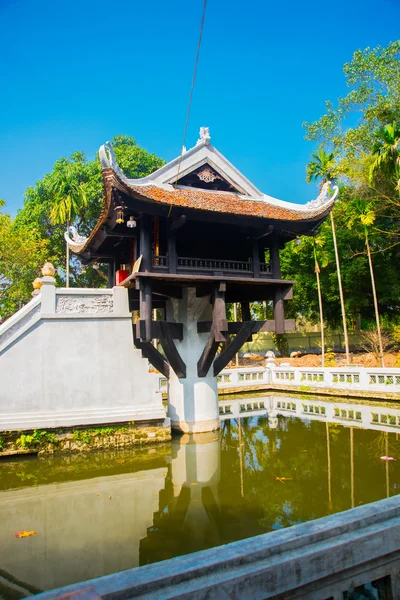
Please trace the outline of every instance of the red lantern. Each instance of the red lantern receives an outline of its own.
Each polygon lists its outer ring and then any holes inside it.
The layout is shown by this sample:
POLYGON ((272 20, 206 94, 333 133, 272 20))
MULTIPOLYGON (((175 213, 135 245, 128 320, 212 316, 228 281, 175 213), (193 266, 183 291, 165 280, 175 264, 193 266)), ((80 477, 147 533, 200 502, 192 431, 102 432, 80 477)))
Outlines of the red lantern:
POLYGON ((128 276, 129 275, 128 270, 122 269, 120 269, 116 271, 116 285, 118 285, 124 281, 128 276))

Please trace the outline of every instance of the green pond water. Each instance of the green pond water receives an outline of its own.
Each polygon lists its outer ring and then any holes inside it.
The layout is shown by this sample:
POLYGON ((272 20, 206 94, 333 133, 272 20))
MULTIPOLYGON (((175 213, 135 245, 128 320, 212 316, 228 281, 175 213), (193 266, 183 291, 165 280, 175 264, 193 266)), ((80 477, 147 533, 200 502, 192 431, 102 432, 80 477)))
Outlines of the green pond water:
MULTIPOLYGON (((400 483, 400 461, 387 462, 380 459, 382 455, 400 457, 400 409, 391 406, 356 403, 345 414, 371 421, 370 429, 352 421, 335 422, 329 415, 334 407, 344 407, 340 399, 321 400, 319 407, 325 406, 325 414, 280 415, 275 397, 274 418, 258 415, 224 419, 220 432, 173 438, 171 443, 127 451, 99 452, 38 458, 34 457, 0 461, 0 597, 10 599, 170 558, 289 526, 397 494, 400 483), (19 531, 36 531, 35 535, 19 539, 14 534, 19 531), (373 416, 382 410, 392 419, 373 416)), ((300 397, 282 397, 291 411, 300 397)), ((265 406, 271 406, 272 399, 265 396, 265 406)))

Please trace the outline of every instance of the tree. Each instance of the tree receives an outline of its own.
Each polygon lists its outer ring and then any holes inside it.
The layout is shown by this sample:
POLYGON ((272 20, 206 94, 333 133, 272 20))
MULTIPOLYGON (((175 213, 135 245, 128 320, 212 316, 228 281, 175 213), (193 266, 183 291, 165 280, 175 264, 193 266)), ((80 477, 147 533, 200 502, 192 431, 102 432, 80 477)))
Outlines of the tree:
POLYGON ((379 174, 387 176, 389 180, 392 179, 396 190, 400 192, 400 128, 395 121, 394 123, 380 127, 376 133, 376 140, 372 148, 372 153, 374 159, 370 167, 370 183, 374 182, 379 174))
MULTIPOLYGON (((54 202, 50 211, 50 219, 53 224, 65 225, 68 232, 70 224, 82 213, 83 208, 87 206, 87 197, 83 186, 74 172, 71 165, 67 163, 58 163, 53 172, 53 179, 50 188, 54 196, 54 202)), ((66 242, 66 287, 69 288, 69 246, 66 242)))
MULTIPOLYGON (((103 205, 104 193, 101 172, 101 165, 97 155, 95 160, 88 160, 82 152, 76 152, 66 158, 61 158, 56 162, 52 171, 25 192, 24 206, 18 213, 15 221, 17 226, 34 228, 40 238, 49 239, 49 251, 56 267, 58 284, 65 283, 66 277, 64 266, 66 262, 65 252, 64 227, 53 222, 51 216, 54 206, 54 191, 63 179, 63 173, 68 173, 67 180, 71 187, 78 186, 86 198, 85 206, 81 201, 79 210, 71 222, 82 235, 89 235, 96 223, 103 205)), ((128 177, 137 178, 148 174, 159 168, 164 164, 163 160, 139 147, 131 136, 117 135, 112 140, 119 165, 128 177)), ((73 255, 70 262, 70 278, 73 285, 79 287, 102 287, 106 285, 101 274, 105 274, 102 265, 99 272, 91 266, 82 272, 80 260, 73 255)), ((64 196, 60 191, 60 199, 64 196)))
POLYGON ((348 225, 349 229, 353 226, 354 220, 359 219, 364 228, 365 242, 367 253, 370 272, 374 304, 378 340, 379 344, 379 357, 382 367, 385 367, 384 357, 383 353, 384 349, 383 345, 377 297, 374 273, 368 234, 368 227, 374 223, 375 219, 375 214, 370 204, 367 203, 360 199, 352 201, 351 208, 353 215, 349 220, 348 225))
MULTIPOLYGON (((308 184, 313 180, 320 180, 322 184, 332 180, 334 176, 334 154, 332 153, 327 154, 321 146, 316 153, 311 156, 315 159, 307 165, 306 172, 306 180, 308 184)), ((339 293, 341 306, 346 356, 347 363, 350 363, 349 345, 347 329, 346 317, 344 300, 342 284, 336 234, 334 219, 332 210, 330 214, 332 232, 334 244, 337 273, 339 289, 339 293)))
MULTIPOLYGON (((14 221, 7 213, 0 211, 0 319, 7 318, 31 298, 32 282, 40 273, 40 269, 47 260, 51 260, 51 256, 48 252, 49 246, 48 241, 41 238, 34 229, 27 227, 17 228, 14 221)), ((4 207, 4 201, 0 201, 0 207, 4 207)))

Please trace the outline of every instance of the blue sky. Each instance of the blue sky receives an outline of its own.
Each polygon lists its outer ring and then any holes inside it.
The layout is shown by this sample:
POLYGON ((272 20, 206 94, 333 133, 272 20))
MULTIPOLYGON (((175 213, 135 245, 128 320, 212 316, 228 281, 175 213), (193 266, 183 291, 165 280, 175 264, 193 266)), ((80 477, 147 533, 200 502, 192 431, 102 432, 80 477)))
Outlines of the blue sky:
MULTIPOLYGON (((117 0, 113 2, 102 0, 0 0, 0 61, 1 65, 0 122, 0 195, 13 215, 22 205, 24 190, 50 171, 56 159, 81 149, 92 158, 101 144, 117 133, 132 135, 140 145, 169 161, 179 154, 196 49, 202 0, 117 0)), ((200 125, 210 126, 212 143, 263 192, 288 201, 304 202, 316 196, 315 187, 305 185, 305 167, 314 146, 305 140, 302 122, 315 120, 323 113, 325 99, 335 99, 346 92, 342 68, 356 49, 388 44, 399 37, 400 0, 271 1, 255 0, 208 0, 203 40, 186 146, 195 145, 200 125)))

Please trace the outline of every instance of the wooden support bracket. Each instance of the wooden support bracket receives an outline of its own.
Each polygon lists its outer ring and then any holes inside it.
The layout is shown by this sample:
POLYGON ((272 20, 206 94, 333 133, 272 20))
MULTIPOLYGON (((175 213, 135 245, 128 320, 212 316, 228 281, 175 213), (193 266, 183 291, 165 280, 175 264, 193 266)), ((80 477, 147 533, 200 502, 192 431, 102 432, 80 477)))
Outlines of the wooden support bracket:
POLYGON ((153 346, 151 342, 142 342, 137 336, 135 330, 135 325, 133 325, 133 334, 135 347, 140 350, 141 350, 143 357, 147 359, 154 367, 166 377, 169 378, 170 374, 170 366, 163 355, 153 346))
POLYGON ((226 366, 232 359, 246 341, 251 334, 256 323, 257 322, 248 321, 242 323, 239 331, 235 337, 224 351, 216 358, 214 362, 213 369, 214 376, 217 376, 226 366))
POLYGON ((197 371, 199 377, 205 377, 209 370, 213 361, 218 348, 219 344, 215 339, 215 335, 213 327, 211 328, 210 334, 207 340, 206 344, 199 360, 197 364, 197 371))
POLYGON ((186 365, 182 359, 177 349, 172 337, 171 330, 169 326, 170 324, 164 321, 159 322, 162 335, 160 338, 160 342, 167 358, 170 366, 174 371, 178 378, 186 378, 186 365))

